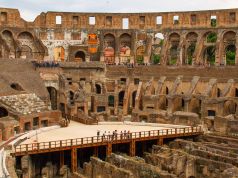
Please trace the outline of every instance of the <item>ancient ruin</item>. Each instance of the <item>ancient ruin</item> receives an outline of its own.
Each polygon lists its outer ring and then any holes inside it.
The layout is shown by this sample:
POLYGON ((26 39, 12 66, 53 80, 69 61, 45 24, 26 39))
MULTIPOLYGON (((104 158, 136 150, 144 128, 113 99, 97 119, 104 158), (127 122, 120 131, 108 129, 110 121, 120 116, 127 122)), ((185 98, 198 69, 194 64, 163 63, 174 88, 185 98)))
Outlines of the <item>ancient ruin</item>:
POLYGON ((32 23, 22 19, 17 9, 0 8, 0 158, 0 177, 23 178, 54 178, 58 177, 97 178, 148 178, 152 177, 173 178, 238 178, 238 63, 238 9, 159 13, 88 13, 66 12, 42 12, 32 23))

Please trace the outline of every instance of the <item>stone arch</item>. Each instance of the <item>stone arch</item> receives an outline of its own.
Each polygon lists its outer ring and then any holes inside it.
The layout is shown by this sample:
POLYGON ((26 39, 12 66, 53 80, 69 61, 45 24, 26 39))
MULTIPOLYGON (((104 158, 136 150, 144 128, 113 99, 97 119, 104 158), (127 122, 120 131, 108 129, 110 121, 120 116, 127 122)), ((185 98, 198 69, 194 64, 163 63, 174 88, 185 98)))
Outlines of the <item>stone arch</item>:
POLYGON ((230 44, 226 46, 225 51, 225 61, 226 65, 235 65, 236 51, 236 45, 234 44, 230 44))
POLYGON ((57 61, 64 61, 65 59, 65 51, 64 47, 60 46, 58 46, 54 48, 54 60, 57 61))
POLYGON ((20 33, 19 33, 17 37, 18 40, 26 40, 33 41, 34 39, 33 35, 31 35, 33 34, 27 31, 25 31, 20 33))
POLYGON ((130 62, 131 52, 131 46, 132 44, 131 39, 131 35, 127 34, 129 33, 125 33, 121 35, 119 39, 120 43, 120 63, 126 63, 130 62))
POLYGON ((189 32, 186 36, 186 46, 185 57, 186 55, 184 63, 187 64, 191 65, 195 57, 194 55, 195 49, 197 44, 198 34, 194 32, 189 32))
POLYGON ((168 98, 167 100, 166 96, 161 96, 159 100, 159 107, 158 108, 162 110, 167 110, 168 104, 168 98))
POLYGON ((11 83, 10 87, 15 90, 20 91, 24 91, 24 90, 20 84, 16 83, 11 83))
POLYGON ((83 51, 80 50, 76 52, 74 56, 74 61, 77 62, 85 62, 86 60, 86 56, 84 51, 83 51))
POLYGON ((102 94, 102 88, 100 84, 95 84, 96 94, 102 94))
POLYGON ((119 92, 118 97, 118 104, 119 106, 123 106, 124 102, 124 99, 125 91, 123 90, 119 92))
POLYGON ((21 58, 23 58, 28 59, 33 58, 33 52, 32 48, 26 45, 22 45, 21 48, 20 54, 21 52, 21 58))
POLYGON ((216 47, 214 46, 209 46, 205 48, 203 52, 203 63, 208 64, 214 65, 215 63, 215 57, 216 47))
POLYGON ((134 108, 135 107, 136 99, 137 91, 136 90, 132 92, 132 107, 134 108))
POLYGON ((57 92, 56 88, 52 87, 47 87, 47 91, 48 91, 50 97, 51 107, 53 110, 57 110, 57 92))
POLYGON ((223 49, 224 57, 225 61, 224 61, 226 65, 235 65, 236 49, 236 33, 233 31, 226 31, 223 36, 224 51, 223 49))
POLYGON ((223 109, 224 107, 223 112, 224 116, 230 115, 231 114, 235 114, 236 113, 237 105, 234 101, 230 100, 231 101, 226 101, 225 100, 224 105, 223 109))
POLYGON ((114 64, 115 62, 115 36, 113 34, 109 33, 105 35, 104 36, 104 60, 106 64, 114 64))
POLYGON ((108 106, 110 107, 114 107, 115 97, 113 95, 109 95, 108 98, 108 106))
POLYGON ((8 116, 8 112, 6 108, 2 107, 0 107, 0 118, 8 116))
POLYGON ((173 65, 177 64, 177 62, 179 58, 179 51, 180 35, 178 33, 174 32, 175 33, 171 33, 169 36, 169 41, 170 45, 169 52, 169 58, 168 63, 169 65, 173 65))
POLYGON ((144 46, 139 46, 136 50, 136 63, 141 64, 145 63, 144 62, 144 56, 145 50, 145 46, 143 45, 144 46))
POLYGON ((152 47, 152 54, 151 59, 152 57, 152 63, 155 64, 159 64, 161 61, 161 57, 162 49, 164 42, 164 34, 159 32, 157 33, 155 33, 154 38, 153 44, 152 47))
POLYGON ((173 102, 173 112, 178 111, 184 111, 185 103, 184 99, 182 97, 178 97, 174 99, 173 102))
POLYGON ((194 113, 201 114, 201 108, 202 100, 200 99, 196 99, 198 98, 193 97, 190 102, 189 105, 189 111, 194 113))

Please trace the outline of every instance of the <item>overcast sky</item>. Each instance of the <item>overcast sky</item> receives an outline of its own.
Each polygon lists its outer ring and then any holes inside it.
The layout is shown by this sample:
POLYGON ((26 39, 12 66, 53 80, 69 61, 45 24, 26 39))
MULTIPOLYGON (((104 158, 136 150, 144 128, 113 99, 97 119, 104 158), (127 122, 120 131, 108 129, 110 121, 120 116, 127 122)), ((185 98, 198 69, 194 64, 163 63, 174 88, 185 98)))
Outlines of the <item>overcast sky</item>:
POLYGON ((37 15, 38 15, 42 12, 53 11, 78 12, 153 12, 176 11, 201 10, 220 9, 234 8, 238 8, 238 0, 0 0, 0 7, 16 8, 20 10, 21 15, 24 19, 29 21, 33 21, 37 15))

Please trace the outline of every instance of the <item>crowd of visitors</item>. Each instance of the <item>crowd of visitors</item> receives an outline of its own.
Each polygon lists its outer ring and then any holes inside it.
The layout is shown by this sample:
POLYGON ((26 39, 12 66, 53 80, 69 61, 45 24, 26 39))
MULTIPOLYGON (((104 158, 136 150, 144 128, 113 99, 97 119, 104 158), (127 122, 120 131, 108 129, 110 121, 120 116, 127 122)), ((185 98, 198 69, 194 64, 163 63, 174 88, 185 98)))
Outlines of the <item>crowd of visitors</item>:
POLYGON ((115 130, 111 133, 110 131, 106 132, 108 131, 104 131, 101 135, 101 133, 98 129, 97 134, 97 135, 98 140, 101 136, 102 140, 112 141, 115 140, 130 139, 131 137, 131 133, 128 129, 128 131, 126 130, 118 132, 118 130, 115 130))

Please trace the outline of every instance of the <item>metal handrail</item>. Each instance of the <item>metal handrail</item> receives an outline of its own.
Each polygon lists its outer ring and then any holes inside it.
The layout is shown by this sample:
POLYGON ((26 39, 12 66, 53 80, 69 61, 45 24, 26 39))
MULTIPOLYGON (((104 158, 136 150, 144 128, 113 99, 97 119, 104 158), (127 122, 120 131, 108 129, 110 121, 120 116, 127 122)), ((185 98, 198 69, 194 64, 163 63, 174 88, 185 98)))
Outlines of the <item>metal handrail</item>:
POLYGON ((98 136, 80 138, 61 140, 52 141, 46 142, 42 142, 26 144, 15 146, 15 153, 19 153, 32 151, 36 151, 54 149, 66 147, 78 146, 83 145, 96 144, 100 143, 101 144, 105 144, 109 142, 114 143, 112 142, 119 141, 129 141, 133 139, 148 138, 161 137, 165 137, 171 135, 175 135, 179 136, 189 134, 199 133, 203 132, 201 125, 196 127, 172 128, 168 129, 156 130, 145 131, 126 133, 120 133, 112 135, 98 136))

